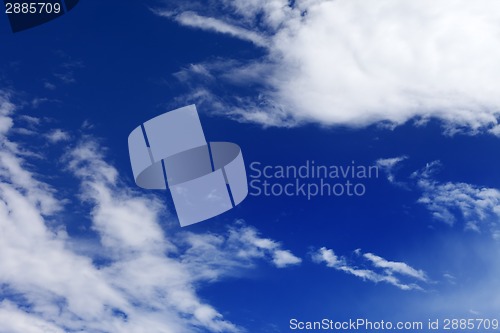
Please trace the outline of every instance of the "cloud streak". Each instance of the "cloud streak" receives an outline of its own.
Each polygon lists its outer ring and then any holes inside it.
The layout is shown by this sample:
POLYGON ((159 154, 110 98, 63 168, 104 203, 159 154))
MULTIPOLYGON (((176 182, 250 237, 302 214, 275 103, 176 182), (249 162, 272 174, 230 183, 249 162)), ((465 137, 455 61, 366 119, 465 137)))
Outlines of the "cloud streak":
POLYGON ((392 183, 396 183, 400 184, 396 181, 395 173, 398 170, 396 170, 400 164, 402 162, 409 158, 406 156, 399 156, 399 157, 380 159, 376 160, 376 165, 386 173, 388 181, 392 183))
POLYGON ((365 281, 370 281, 376 283, 384 282, 394 286, 402 290, 424 290, 418 284, 413 282, 405 283, 400 279, 407 279, 416 280, 422 283, 430 283, 425 272, 421 270, 417 270, 405 263, 390 261, 371 253, 362 253, 359 249, 354 252, 358 258, 366 260, 355 263, 349 263, 345 257, 338 257, 333 250, 323 247, 312 253, 311 257, 314 262, 318 264, 325 264, 326 266, 345 273, 359 278, 365 281), (364 268, 358 268, 360 264, 364 268))
POLYGON ((179 23, 183 25, 204 30, 207 30, 229 35, 233 37, 251 42, 258 46, 265 47, 268 43, 264 37, 254 32, 225 22, 211 17, 202 16, 190 11, 185 12, 175 15, 170 12, 164 11, 156 11, 157 14, 164 17, 172 17, 179 23))

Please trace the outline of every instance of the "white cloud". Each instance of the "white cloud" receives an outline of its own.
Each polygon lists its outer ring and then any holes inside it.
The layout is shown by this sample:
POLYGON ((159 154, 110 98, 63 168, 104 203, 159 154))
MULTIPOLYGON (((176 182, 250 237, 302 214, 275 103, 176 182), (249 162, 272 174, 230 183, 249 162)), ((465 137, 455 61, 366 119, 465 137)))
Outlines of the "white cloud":
POLYGON ((189 67, 174 74, 180 81, 184 81, 185 82, 189 81, 191 75, 198 75, 206 79, 213 79, 213 76, 211 75, 209 70, 202 64, 191 64, 189 67))
POLYGON ((14 105, 9 101, 8 96, 7 94, 3 93, 0 92, 0 135, 3 135, 8 132, 13 125, 13 122, 11 117, 9 117, 11 113, 12 113, 14 109, 14 105))
POLYGON ((417 270, 413 268, 406 263, 400 262, 389 261, 381 257, 371 253, 366 253, 362 255, 371 262, 374 266, 383 269, 390 274, 396 273, 414 278, 425 282, 428 281, 425 272, 421 270, 417 270))
MULTIPOLYGON (((192 9, 205 8, 204 17, 189 10, 171 15, 181 24, 198 27, 224 33, 247 40, 267 40, 267 53, 264 57, 238 65, 230 62, 225 69, 211 74, 221 79, 227 78, 245 72, 246 68, 266 68, 265 74, 247 84, 256 84, 253 94, 236 98, 218 95, 210 99, 223 101, 223 107, 217 104, 212 107, 215 111, 228 113, 241 120, 263 123, 264 125, 291 126, 305 122, 316 122, 329 125, 365 126, 382 121, 400 124, 416 117, 421 119, 436 118, 443 120, 448 133, 489 131, 493 134, 499 134, 500 88, 496 82, 500 72, 500 48, 496 47, 500 30, 500 3, 495 0, 425 0, 417 1, 383 0, 372 2, 357 0, 316 0, 289 2, 284 0, 266 1, 221 0, 212 2, 212 6, 193 6, 192 9)), ((211 91, 206 82, 199 88, 211 91)))
POLYGON ((52 143, 56 143, 70 140, 70 136, 67 132, 60 129, 55 129, 46 134, 46 138, 52 143))
POLYGON ((423 192, 418 202, 424 205, 431 212, 433 217, 450 225, 454 225, 459 215, 465 223, 464 229, 478 232, 487 231, 495 238, 500 231, 500 226, 499 222, 500 214, 500 189, 485 187, 459 182, 440 182, 435 180, 433 176, 440 165, 441 164, 437 161, 428 164, 422 171, 413 173, 412 176, 417 182, 417 188, 423 192))
POLYGON ((444 273, 443 276, 447 282, 453 285, 456 285, 457 278, 453 275, 448 273, 444 273))
POLYGON ((2 148, 0 151, 0 180, 10 183, 10 186, 20 193, 44 215, 49 215, 61 210, 62 206, 60 201, 53 197, 54 189, 50 186, 34 178, 31 172, 23 168, 22 164, 23 162, 22 158, 12 153, 17 151, 17 146, 9 144, 0 139, 0 147, 2 148))
POLYGON ((20 115, 18 118, 27 123, 29 127, 34 127, 38 125, 42 122, 42 119, 40 118, 28 115, 20 115))
POLYGON ((31 105, 34 109, 38 108, 41 104, 49 102, 51 102, 51 100, 47 98, 37 98, 39 97, 35 98, 31 101, 31 105))
POLYGON ((264 259, 278 268, 282 268, 299 264, 303 261, 287 250, 283 250, 281 244, 273 240, 261 237, 256 229, 247 225, 241 220, 236 222, 235 226, 229 227, 226 235, 206 234, 196 234, 189 232, 181 233, 176 239, 176 243, 179 248, 188 247, 180 257, 182 262, 186 264, 192 272, 192 275, 200 279, 215 280, 225 276, 238 275, 241 268, 249 268, 255 266, 255 259, 264 259))
POLYGON ((0 303, 0 322, 3 324, 0 328, 0 332, 5 333, 15 332, 36 333, 64 333, 64 330, 51 323, 27 314, 8 301, 4 301, 0 303))
POLYGON ((285 250, 276 250, 273 255, 273 263, 279 268, 286 267, 290 265, 295 265, 299 264, 303 261, 302 260, 294 255, 289 251, 285 250))
POLYGON ((312 254, 312 260, 316 263, 322 263, 324 262, 328 267, 335 268, 342 267, 346 265, 345 260, 344 258, 340 258, 335 254, 333 250, 322 247, 316 252, 312 254))
POLYGON ((390 284, 402 290, 423 290, 417 283, 405 283, 401 281, 402 278, 406 279, 417 280, 424 283, 430 283, 425 272, 421 270, 417 270, 405 263, 389 261, 383 258, 370 253, 362 254, 359 249, 354 252, 358 257, 365 258, 372 267, 366 268, 359 268, 358 265, 367 266, 365 262, 360 262, 356 265, 348 262, 345 257, 338 257, 333 250, 322 247, 311 255, 312 261, 319 264, 324 263, 326 266, 348 274, 353 275, 364 280, 376 283, 382 282, 390 284), (394 276, 399 274, 399 277, 394 276))
POLYGON ((70 70, 64 73, 53 73, 54 77, 58 78, 62 83, 67 84, 71 84, 76 83, 76 79, 75 79, 73 71, 70 70))
POLYGON ((376 161, 376 165, 381 169, 386 172, 389 182, 394 183, 396 182, 395 175, 396 168, 400 163, 408 158, 407 156, 401 156, 399 157, 391 158, 379 159, 376 161))
MULTIPOLYGON (((265 46, 267 43, 263 37, 258 34, 240 27, 235 26, 214 18, 201 16, 193 12, 188 11, 174 16, 176 21, 183 25, 207 30, 211 30, 219 33, 226 34, 251 42, 258 46, 265 46)), ((169 12, 162 11, 157 14, 166 17, 170 17, 173 15, 169 12)))
POLYGON ((223 318, 219 311, 198 296, 197 290, 205 283, 227 276, 233 276, 257 265, 257 260, 266 261, 280 267, 294 263, 292 254, 286 256, 280 244, 273 240, 261 237, 255 229, 239 222, 221 234, 199 234, 174 231, 176 222, 171 221, 157 197, 138 193, 123 184, 116 168, 106 162, 100 145, 88 138, 72 146, 62 160, 68 173, 80 184, 80 192, 63 205, 60 191, 68 193, 67 189, 55 189, 48 184, 40 181, 32 169, 36 167, 36 159, 28 161, 29 155, 21 154, 20 144, 11 142, 8 136, 11 127, 14 108, 5 97, 0 107, 0 115, 8 125, 5 132, 0 134, 0 230, 0 282, 3 300, 0 304, 0 332, 16 333, 35 332, 125 332, 172 333, 205 331, 218 332, 238 332, 242 329, 223 318), (80 239, 66 232, 65 225, 69 210, 78 210, 83 216, 75 214, 73 223, 88 219, 97 239, 80 247, 80 239), (204 254, 201 261, 197 254, 204 254))
POLYGON ((44 88, 45 88, 49 90, 55 90, 57 88, 56 85, 55 85, 52 83, 48 82, 44 82, 44 88))

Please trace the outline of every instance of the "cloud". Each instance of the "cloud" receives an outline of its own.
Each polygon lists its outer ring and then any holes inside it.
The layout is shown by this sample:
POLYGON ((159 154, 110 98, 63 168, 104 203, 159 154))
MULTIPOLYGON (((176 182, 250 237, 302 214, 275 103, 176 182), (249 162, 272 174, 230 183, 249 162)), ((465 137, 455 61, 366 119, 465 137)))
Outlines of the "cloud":
MULTIPOLYGON (((214 18, 201 16, 193 12, 188 11, 174 16, 175 20, 183 25, 206 30, 210 30, 218 33, 227 34, 231 36, 251 42, 258 46, 266 46, 267 44, 266 40, 258 34, 240 27, 235 26, 214 18)), ((172 17, 171 12, 161 11, 156 14, 166 17, 172 17)))
POLYGON ((56 85, 47 81, 43 83, 44 87, 45 88, 49 90, 54 90, 58 87, 56 85))
POLYGON ((124 184, 117 169, 108 163, 101 147, 96 140, 87 137, 78 142, 70 141, 67 150, 58 165, 74 182, 65 181, 67 188, 56 188, 37 179, 36 168, 38 159, 31 159, 29 154, 20 154, 22 143, 10 141, 9 134, 12 128, 15 106, 8 101, 8 96, 0 100, 0 123, 6 124, 4 132, 0 133, 0 250, 0 294, 2 298, 0 309, 1 331, 16 332, 177 332, 238 332, 243 329, 226 320, 219 311, 198 296, 198 290, 207 283, 226 277, 234 277, 264 261, 280 268, 301 261, 275 241, 261 236, 257 230, 239 221, 220 234, 201 234, 175 231, 176 222, 171 220, 159 198, 134 191, 124 184), (90 223, 86 241, 66 230, 69 223, 85 225, 90 223), (69 188, 76 184, 80 190, 69 188), (67 196, 74 191, 78 192, 73 196, 67 196))
POLYGON ((376 161, 376 165, 385 172, 386 172, 389 182, 394 183, 396 182, 395 175, 394 173, 396 168, 400 163, 409 158, 406 156, 402 156, 398 157, 392 158, 379 159, 376 161))
POLYGON ((405 263, 389 261, 371 253, 362 254, 360 248, 354 252, 358 258, 366 259, 366 261, 357 263, 366 267, 368 263, 372 267, 366 268, 359 268, 357 265, 348 263, 346 257, 338 257, 333 250, 323 247, 311 254, 312 261, 319 264, 322 263, 331 268, 355 276, 364 280, 376 283, 382 282, 390 284, 402 290, 423 290, 417 283, 405 283, 401 282, 402 278, 406 279, 417 280, 424 283, 430 283, 425 272, 421 270, 417 270, 405 263))
POLYGON ((486 231, 491 233, 492 237, 500 239, 500 226, 498 222, 500 215, 500 189, 485 187, 459 182, 440 182, 435 179, 434 176, 440 166, 440 162, 436 161, 428 164, 425 168, 420 171, 413 173, 412 176, 416 181, 417 187, 423 193, 417 202, 424 205, 432 214, 433 218, 451 225, 456 223, 457 217, 461 217, 465 224, 464 229, 479 232, 486 231))
POLYGON ((283 250, 275 250, 273 256, 273 263, 279 268, 288 267, 286 266, 299 264, 303 261, 302 260, 294 255, 289 251, 283 250))
POLYGON ((15 332, 38 333, 64 333, 64 330, 49 322, 29 315, 10 302, 6 301, 2 301, 0 304, 0 322, 2 322, 2 326, 0 329, 3 332, 15 332))
POLYGON ((50 99, 46 98, 37 98, 39 97, 35 98, 31 101, 31 105, 34 109, 38 108, 41 104, 46 103, 51 101, 50 99))
POLYGON ((395 157, 397 158, 380 159, 376 161, 377 166, 386 172, 391 183, 419 192, 420 196, 417 202, 427 208, 435 220, 441 221, 451 226, 455 225, 459 221, 463 221, 465 230, 481 233, 485 232, 491 235, 492 239, 500 240, 500 225, 498 221, 500 217, 500 189, 459 182, 445 182, 437 180, 436 175, 442 166, 440 161, 434 161, 429 163, 423 168, 410 174, 409 181, 405 182, 396 180, 394 171, 398 168, 400 163, 408 158, 407 156, 395 157))
MULTIPOLYGON (((61 61, 58 67, 57 72, 53 73, 53 77, 59 80, 63 84, 73 84, 77 82, 75 74, 85 67, 84 63, 80 60, 73 59, 72 57, 64 52, 59 50, 60 51, 55 51, 55 54, 61 61)), ((50 90, 54 90, 58 86, 46 80, 45 87, 50 90)))
POLYGON ((34 127, 38 125, 42 122, 42 119, 40 118, 28 115, 20 115, 18 118, 28 124, 30 127, 34 127))
POLYGON ((367 259, 376 267, 381 268, 391 275, 395 273, 412 277, 421 281, 427 282, 428 280, 424 271, 415 269, 405 263, 399 262, 388 261, 383 258, 371 253, 366 253, 362 255, 367 259))
POLYGON ((237 64, 230 61, 227 66, 211 73, 219 84, 228 88, 234 86, 234 82, 245 79, 252 89, 235 98, 213 87, 213 82, 199 82, 198 89, 206 91, 205 101, 212 102, 214 111, 228 114, 240 120, 260 123, 269 126, 293 126, 308 122, 314 122, 326 125, 366 126, 380 122, 401 124, 415 118, 421 122, 431 118, 442 120, 448 134, 463 132, 471 134, 482 132, 499 133, 500 88, 496 82, 500 72, 500 48, 496 47, 500 28, 500 4, 494 0, 469 1, 465 0, 416 1, 383 0, 369 3, 359 0, 319 0, 297 1, 276 0, 272 1, 214 0, 208 5, 186 5, 167 16, 181 24, 227 34, 265 47, 266 55, 237 64), (252 82, 245 74, 249 68, 265 69, 264 74, 252 82))
POLYGON ((71 84, 76 83, 76 80, 74 76, 74 72, 72 71, 68 71, 64 73, 53 73, 54 77, 58 78, 62 83, 67 84, 71 84))
POLYGON ((13 121, 11 117, 10 116, 11 114, 14 110, 14 105, 9 101, 9 97, 7 93, 0 92, 0 135, 3 135, 9 131, 13 125, 13 121))
POLYGON ((453 275, 448 273, 444 273, 443 276, 444 278, 449 284, 456 285, 457 278, 453 275))
POLYGON ((46 133, 46 138, 52 143, 56 143, 70 140, 70 134, 60 129, 53 129, 55 130, 51 130, 47 135, 46 133))
POLYGON ((213 281, 225 276, 237 276, 242 268, 249 268, 254 267, 256 259, 261 259, 273 264, 277 269, 300 264, 302 260, 291 253, 290 251, 282 249, 282 245, 275 241, 260 236, 258 231, 254 228, 246 225, 244 221, 240 220, 233 226, 229 227, 225 236, 210 233, 206 234, 196 234, 189 232, 179 234, 175 241, 176 244, 180 249, 188 247, 180 257, 181 261, 189 267, 193 276, 213 281))

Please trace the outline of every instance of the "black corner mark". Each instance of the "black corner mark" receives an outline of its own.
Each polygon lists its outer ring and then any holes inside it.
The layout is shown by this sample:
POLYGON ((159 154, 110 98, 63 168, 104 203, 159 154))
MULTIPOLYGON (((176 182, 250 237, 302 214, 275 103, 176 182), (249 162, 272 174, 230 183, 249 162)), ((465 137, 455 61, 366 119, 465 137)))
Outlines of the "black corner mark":
POLYGON ((65 0, 66 8, 67 11, 70 11, 71 10, 78 4, 79 0, 65 0))
POLYGON ((11 28, 14 33, 29 29, 48 22, 63 15, 72 9, 78 4, 79 0, 37 0, 33 1, 19 0, 4 0, 5 12, 8 16, 11 28))

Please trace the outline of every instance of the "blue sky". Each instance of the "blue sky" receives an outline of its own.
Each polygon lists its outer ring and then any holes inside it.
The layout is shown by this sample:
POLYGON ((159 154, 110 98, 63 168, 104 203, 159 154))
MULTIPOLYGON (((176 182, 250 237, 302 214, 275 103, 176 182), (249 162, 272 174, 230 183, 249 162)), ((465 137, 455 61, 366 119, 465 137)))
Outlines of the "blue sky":
POLYGON ((9 32, 5 15, 0 15, 0 242, 0 332, 290 332, 289 320, 316 321, 326 318, 340 321, 362 318, 378 321, 423 321, 448 318, 500 319, 500 177, 500 120, 499 5, 494 1, 406 1, 382 0, 374 4, 361 1, 227 1, 86 1, 53 22, 16 34, 9 32), (239 206, 213 219, 180 229, 169 192, 142 190, 135 185, 129 161, 127 137, 136 126, 160 114, 195 102, 208 140, 235 142, 241 147, 249 176, 250 164, 299 166, 311 160, 318 164, 379 166, 379 178, 365 179, 366 195, 331 197, 248 196, 239 206))

